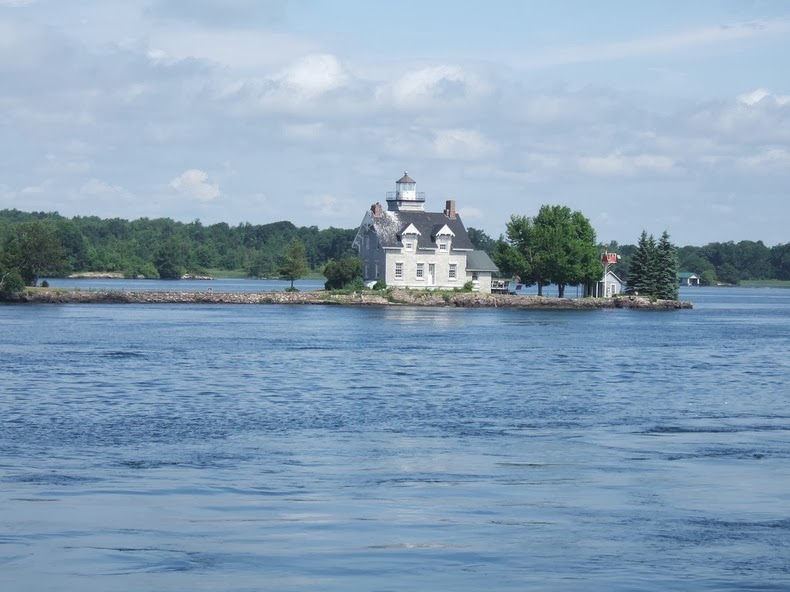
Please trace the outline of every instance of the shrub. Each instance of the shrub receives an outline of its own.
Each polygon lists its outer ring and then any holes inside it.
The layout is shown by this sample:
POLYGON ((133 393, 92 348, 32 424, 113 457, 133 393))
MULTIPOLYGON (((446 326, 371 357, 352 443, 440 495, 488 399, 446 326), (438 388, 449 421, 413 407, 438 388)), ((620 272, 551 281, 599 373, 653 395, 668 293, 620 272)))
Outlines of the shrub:
POLYGON ((20 292, 24 291, 25 285, 23 278, 17 269, 12 269, 4 275, 0 276, 0 293, 5 294, 20 292))
POLYGON ((380 279, 376 281, 376 282, 371 289, 379 291, 387 289, 387 285, 385 281, 380 279))

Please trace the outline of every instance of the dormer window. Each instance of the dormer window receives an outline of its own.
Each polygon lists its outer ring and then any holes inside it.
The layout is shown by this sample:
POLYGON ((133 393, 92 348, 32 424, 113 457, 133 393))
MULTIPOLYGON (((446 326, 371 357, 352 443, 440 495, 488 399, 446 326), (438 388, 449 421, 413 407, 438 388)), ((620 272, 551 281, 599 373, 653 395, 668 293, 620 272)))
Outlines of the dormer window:
POLYGON ((446 241, 444 240, 440 240, 438 244, 439 250, 441 252, 446 252, 448 249, 448 245, 446 241))
POLYGON ((404 247, 406 251, 413 251, 414 249, 414 243, 413 239, 409 238, 405 239, 404 240, 404 247))

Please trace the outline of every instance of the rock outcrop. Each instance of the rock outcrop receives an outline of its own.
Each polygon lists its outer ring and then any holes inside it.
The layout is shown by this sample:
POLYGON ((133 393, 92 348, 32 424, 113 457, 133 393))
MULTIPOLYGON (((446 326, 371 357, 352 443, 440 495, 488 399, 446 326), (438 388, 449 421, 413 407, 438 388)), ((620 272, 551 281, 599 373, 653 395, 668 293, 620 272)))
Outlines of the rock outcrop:
POLYGON ((654 300, 637 296, 624 296, 602 299, 588 298, 582 299, 458 292, 454 293, 443 292, 395 290, 379 293, 334 294, 322 291, 312 292, 287 292, 233 293, 225 292, 100 290, 94 291, 51 289, 36 289, 13 295, 7 299, 14 302, 41 303, 83 303, 192 304, 287 304, 405 306, 485 308, 574 309, 580 310, 622 308, 652 310, 691 309, 693 304, 684 301, 654 300))

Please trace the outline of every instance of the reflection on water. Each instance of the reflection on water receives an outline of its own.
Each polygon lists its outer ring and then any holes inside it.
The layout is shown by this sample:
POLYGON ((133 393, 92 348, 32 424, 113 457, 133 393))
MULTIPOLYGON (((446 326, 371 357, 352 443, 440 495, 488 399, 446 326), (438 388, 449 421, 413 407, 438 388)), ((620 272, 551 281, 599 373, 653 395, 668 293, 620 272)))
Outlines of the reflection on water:
POLYGON ((787 557, 790 430, 786 385, 790 372, 790 291, 699 290, 693 311, 540 311, 261 306, 83 305, 0 306, 0 587, 4 590, 285 590, 526 590, 786 590, 790 582, 787 557))

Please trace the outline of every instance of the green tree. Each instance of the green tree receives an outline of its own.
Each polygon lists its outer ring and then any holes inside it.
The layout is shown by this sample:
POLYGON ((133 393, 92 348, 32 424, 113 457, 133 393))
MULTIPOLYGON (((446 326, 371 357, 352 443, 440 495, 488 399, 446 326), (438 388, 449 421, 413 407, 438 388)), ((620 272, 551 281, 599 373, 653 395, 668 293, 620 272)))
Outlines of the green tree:
POLYGON ((350 257, 339 260, 331 260, 326 263, 323 270, 323 275, 328 279, 325 283, 325 289, 328 290, 346 288, 356 281, 362 279, 362 273, 363 265, 362 260, 357 257, 350 257))
POLYGON ((677 300, 679 293, 679 284, 677 276, 678 272, 678 260, 676 247, 670 241, 669 233, 665 230, 662 235, 657 244, 656 255, 656 260, 657 294, 658 298, 668 300, 677 300))
POLYGON ((490 237, 487 233, 482 230, 472 227, 468 227, 467 230, 469 238, 476 249, 484 251, 491 257, 497 250, 498 242, 490 237))
POLYGON ((45 272, 59 274, 66 270, 66 262, 64 256, 63 249, 53 224, 49 222, 34 221, 17 224, 13 227, 10 240, 6 250, 6 268, 16 269, 26 285, 35 287, 40 276, 45 272))
POLYGON ((304 243, 297 239, 293 239, 287 249, 283 261, 278 270, 279 274, 282 278, 291 282, 289 290, 294 291, 294 281, 303 277, 309 269, 308 262, 306 256, 306 249, 304 243))
MULTIPOLYGON (((526 286, 534 285, 538 280, 535 272, 537 265, 537 256, 533 239, 533 223, 530 217, 518 215, 512 215, 506 226, 507 240, 499 240, 493 258, 495 263, 503 273, 518 278, 520 282, 526 286)), ((542 285, 538 285, 538 293, 542 295, 542 285)))
POLYGON ((160 279, 170 280, 179 279, 183 276, 185 271, 184 266, 185 257, 183 245, 178 238, 172 236, 162 244, 157 253, 154 260, 154 264, 160 279))
POLYGON ((537 254, 536 276, 538 285, 555 283, 558 288, 558 297, 564 297, 565 286, 593 282, 599 274, 595 233, 588 219, 579 212, 572 212, 567 206, 553 206, 543 205, 534 220, 532 236, 537 254))
POLYGON ((629 272, 627 286, 629 293, 647 296, 656 295, 658 290, 657 264, 657 246, 654 237, 643 230, 638 242, 636 251, 629 262, 629 272))
POLYGON ((265 278, 272 277, 277 271, 277 266, 273 254, 268 251, 262 250, 254 253, 250 264, 247 269, 247 276, 254 278, 265 278))

